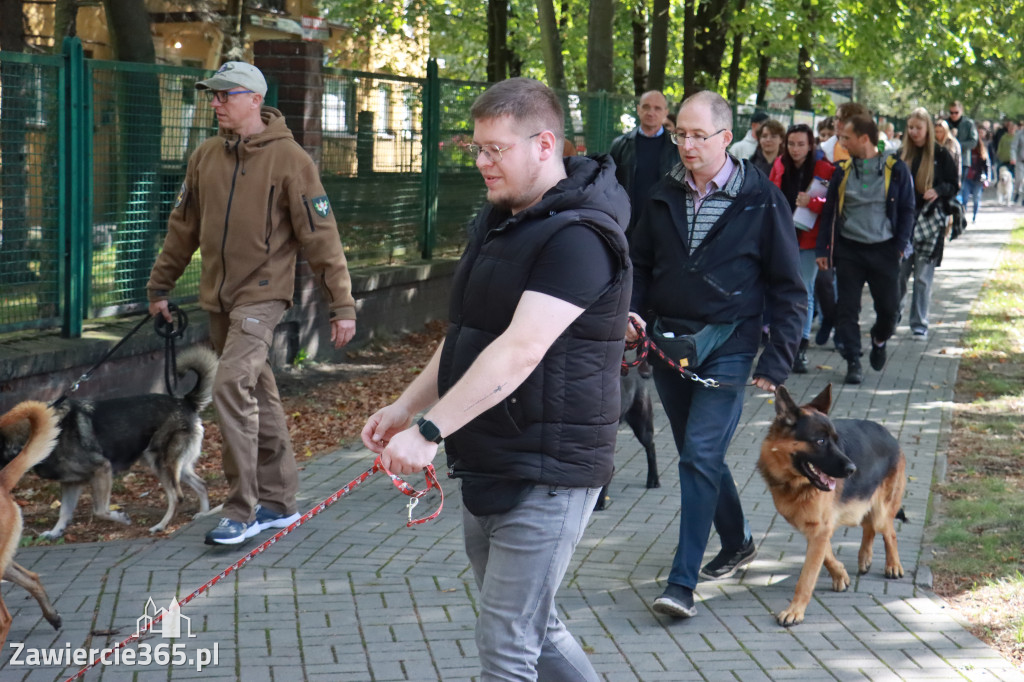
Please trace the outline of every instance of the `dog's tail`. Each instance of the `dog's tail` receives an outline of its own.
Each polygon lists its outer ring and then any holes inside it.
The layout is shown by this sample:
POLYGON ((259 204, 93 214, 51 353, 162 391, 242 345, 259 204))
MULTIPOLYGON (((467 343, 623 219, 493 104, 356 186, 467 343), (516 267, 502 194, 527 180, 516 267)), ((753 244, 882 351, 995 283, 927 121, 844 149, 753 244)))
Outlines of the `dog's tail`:
POLYGON ((200 346, 195 346, 183 352, 176 362, 178 377, 182 378, 190 371, 196 372, 197 378, 196 385, 182 398, 197 412, 201 411, 212 401, 212 387, 218 361, 216 354, 208 348, 200 346))
POLYGON ((29 423, 30 431, 29 437, 20 453, 0 470, 0 489, 10 492, 28 470, 50 455, 54 448, 59 434, 58 422, 54 411, 41 402, 35 401, 26 401, 17 405, 0 418, 0 429, 26 419, 29 423))
POLYGON ((903 507, 901 507, 896 514, 894 518, 901 520, 905 522, 910 522, 906 515, 903 507))

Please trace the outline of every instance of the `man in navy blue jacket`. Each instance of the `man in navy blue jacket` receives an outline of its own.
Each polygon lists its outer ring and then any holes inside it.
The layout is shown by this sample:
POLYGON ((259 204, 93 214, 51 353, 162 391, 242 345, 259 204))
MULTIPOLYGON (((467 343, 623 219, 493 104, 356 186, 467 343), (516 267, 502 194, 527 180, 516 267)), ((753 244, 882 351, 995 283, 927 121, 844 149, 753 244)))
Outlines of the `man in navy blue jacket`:
POLYGON ((688 98, 680 109, 673 138, 682 161, 654 188, 633 234, 630 255, 635 269, 630 317, 645 328, 644 317, 653 320, 652 329, 679 334, 696 331, 701 341, 692 371, 721 383, 718 389, 695 383, 664 363, 654 363, 654 380, 671 425, 678 452, 682 508, 678 545, 664 593, 654 601, 654 610, 681 619, 697 614, 692 593, 699 579, 722 579, 754 559, 755 547, 725 455, 742 410, 745 390, 761 335, 761 319, 766 302, 772 307, 771 337, 753 373, 753 384, 769 392, 787 379, 802 332, 807 296, 799 271, 798 247, 790 209, 780 190, 746 161, 730 156, 726 150, 732 138, 732 110, 720 95, 705 90, 688 98), (713 523, 723 547, 715 558, 700 568, 713 523))
POLYGON ((870 364, 877 372, 883 368, 886 360, 886 342, 895 331, 899 310, 899 273, 901 260, 907 253, 915 221, 915 200, 913 182, 906 164, 894 156, 886 156, 878 153, 878 128, 870 116, 858 115, 845 122, 840 132, 840 141, 851 155, 851 159, 841 162, 830 181, 823 211, 816 250, 818 266, 822 269, 828 269, 830 257, 836 270, 837 288, 836 336, 837 347, 842 347, 847 364, 846 384, 859 384, 864 379, 860 358, 862 353, 859 319, 863 286, 867 283, 874 302, 876 320, 871 330, 870 364))

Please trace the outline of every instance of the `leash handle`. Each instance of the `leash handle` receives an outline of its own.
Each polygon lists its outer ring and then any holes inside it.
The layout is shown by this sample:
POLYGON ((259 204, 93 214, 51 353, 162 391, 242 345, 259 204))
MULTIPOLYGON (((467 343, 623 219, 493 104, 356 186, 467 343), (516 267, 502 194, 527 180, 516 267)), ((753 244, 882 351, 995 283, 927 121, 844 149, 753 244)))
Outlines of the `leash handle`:
POLYGON ((657 346, 646 332, 634 319, 630 317, 629 322, 637 332, 638 338, 634 341, 625 343, 625 350, 637 350, 637 356, 635 360, 627 361, 624 357, 621 364, 623 376, 631 368, 637 366, 646 359, 651 351, 660 359, 685 377, 708 388, 720 388, 720 383, 714 379, 705 379, 671 359, 657 346))
POLYGON ((373 469, 381 471, 387 475, 398 490, 411 498, 408 505, 409 519, 406 526, 411 527, 432 520, 438 516, 443 509, 444 499, 444 493, 436 477, 436 473, 433 465, 428 465, 424 470, 426 486, 423 490, 417 490, 411 485, 387 469, 382 463, 380 455, 375 460, 373 469), (432 488, 436 488, 440 495, 440 502, 438 508, 429 516, 412 519, 412 512, 420 498, 424 497, 432 488))

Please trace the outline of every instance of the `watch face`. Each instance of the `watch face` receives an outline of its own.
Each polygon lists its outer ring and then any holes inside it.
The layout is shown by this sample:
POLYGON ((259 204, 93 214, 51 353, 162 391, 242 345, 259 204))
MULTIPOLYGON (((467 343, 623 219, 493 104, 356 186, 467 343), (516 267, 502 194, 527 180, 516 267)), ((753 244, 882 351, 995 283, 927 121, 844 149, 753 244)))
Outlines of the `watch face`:
POLYGON ((440 444, 442 440, 439 429, 434 423, 428 420, 421 418, 418 423, 420 433, 425 439, 440 444))

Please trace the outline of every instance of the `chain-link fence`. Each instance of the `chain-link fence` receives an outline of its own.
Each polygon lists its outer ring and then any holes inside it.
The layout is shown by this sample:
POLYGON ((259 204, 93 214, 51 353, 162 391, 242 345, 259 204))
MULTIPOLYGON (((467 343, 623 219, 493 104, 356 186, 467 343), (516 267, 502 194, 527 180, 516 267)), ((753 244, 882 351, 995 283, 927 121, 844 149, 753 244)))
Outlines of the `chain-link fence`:
MULTIPOLYGON (((150 270, 164 238, 166 223, 183 179, 189 155, 204 139, 216 133, 216 120, 208 104, 196 95, 195 82, 205 77, 206 72, 193 69, 101 61, 87 61, 91 96, 86 97, 92 113, 91 159, 92 173, 92 210, 88 220, 91 235, 88 242, 90 286, 89 316, 106 316, 138 305, 146 299, 145 288, 150 270)), ((198 296, 199 252, 174 289, 177 300, 193 300, 198 296)))
POLYGON ((59 309, 62 293, 61 283, 60 234, 59 137, 61 111, 57 102, 57 93, 61 92, 63 73, 61 59, 53 56, 35 57, 13 53, 0 59, 0 119, 0 328, 8 330, 58 325, 60 321, 59 309))
MULTIPOLYGON (((64 57, 0 53, 0 331, 60 325, 67 336, 80 334, 82 319, 143 310, 148 274, 164 238, 167 219, 182 182, 189 156, 203 140, 216 133, 216 120, 207 102, 196 97, 195 82, 210 72, 190 68, 85 60, 78 39, 67 39, 64 57)), ((353 265, 389 263, 458 254, 466 240, 465 226, 484 202, 485 189, 468 148, 474 132, 469 108, 488 84, 442 79, 431 61, 426 79, 323 68, 322 119, 289 124, 321 127, 321 177, 333 205, 348 257, 353 265)), ((615 137, 636 125, 634 97, 602 93, 560 92, 565 111, 566 153, 605 154, 615 137)), ((199 253, 175 288, 175 301, 187 302, 198 298, 199 253)), ((741 109, 737 110, 736 131, 748 126, 741 109)), ((277 83, 272 81, 267 103, 276 102, 277 83)))

